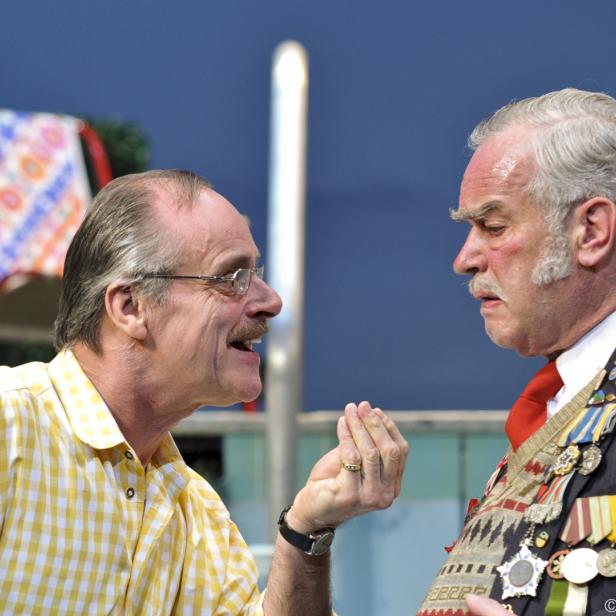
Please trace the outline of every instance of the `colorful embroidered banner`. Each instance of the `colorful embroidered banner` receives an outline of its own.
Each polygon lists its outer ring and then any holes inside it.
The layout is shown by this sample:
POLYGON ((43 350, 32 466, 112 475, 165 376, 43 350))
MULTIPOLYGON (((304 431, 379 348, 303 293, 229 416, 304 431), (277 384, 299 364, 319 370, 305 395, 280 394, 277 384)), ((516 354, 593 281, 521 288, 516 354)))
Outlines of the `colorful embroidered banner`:
POLYGON ((91 197, 78 135, 80 120, 71 117, 44 113, 28 113, 0 110, 0 287, 14 274, 37 274, 60 277, 67 248, 74 233, 82 220, 91 197))

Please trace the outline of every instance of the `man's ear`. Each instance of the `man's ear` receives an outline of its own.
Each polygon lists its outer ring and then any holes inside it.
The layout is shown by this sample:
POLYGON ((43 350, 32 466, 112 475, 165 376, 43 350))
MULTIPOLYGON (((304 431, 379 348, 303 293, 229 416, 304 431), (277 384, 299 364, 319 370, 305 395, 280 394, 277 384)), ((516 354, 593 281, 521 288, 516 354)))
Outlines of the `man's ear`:
POLYGON ((616 239, 616 205, 607 198, 597 197, 589 200, 580 205, 574 210, 573 233, 574 247, 578 263, 583 267, 592 268, 600 265, 609 259, 614 250, 616 239))
POLYGON ((107 287, 105 294, 105 306, 107 315, 115 327, 122 331, 129 337, 138 340, 143 340, 147 334, 147 322, 143 303, 136 294, 134 290, 131 286, 121 282, 114 282, 107 287))

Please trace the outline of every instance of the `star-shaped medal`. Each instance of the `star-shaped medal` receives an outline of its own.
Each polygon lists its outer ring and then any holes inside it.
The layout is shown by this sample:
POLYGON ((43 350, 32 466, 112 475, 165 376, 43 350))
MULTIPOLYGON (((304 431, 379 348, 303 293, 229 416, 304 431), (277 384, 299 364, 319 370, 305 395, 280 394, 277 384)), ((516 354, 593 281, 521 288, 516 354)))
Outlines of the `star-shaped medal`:
POLYGON ((526 545, 522 545, 519 551, 507 562, 497 568, 501 578, 503 587, 502 600, 506 599, 510 597, 531 596, 536 596, 536 591, 548 562, 538 557, 532 553, 526 545))
POLYGON ((554 475, 560 476, 564 476, 571 472, 577 463, 581 455, 578 446, 574 443, 572 443, 563 451, 559 454, 554 463, 552 469, 554 475))

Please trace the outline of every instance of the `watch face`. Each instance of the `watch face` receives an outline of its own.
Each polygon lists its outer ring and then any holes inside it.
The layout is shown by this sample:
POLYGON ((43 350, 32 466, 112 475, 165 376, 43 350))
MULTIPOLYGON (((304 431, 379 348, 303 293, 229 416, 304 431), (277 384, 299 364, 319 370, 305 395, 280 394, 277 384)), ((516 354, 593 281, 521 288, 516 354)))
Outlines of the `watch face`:
POLYGON ((314 536, 314 542, 311 549, 311 554, 317 556, 324 554, 329 550, 334 538, 334 531, 328 530, 314 536))

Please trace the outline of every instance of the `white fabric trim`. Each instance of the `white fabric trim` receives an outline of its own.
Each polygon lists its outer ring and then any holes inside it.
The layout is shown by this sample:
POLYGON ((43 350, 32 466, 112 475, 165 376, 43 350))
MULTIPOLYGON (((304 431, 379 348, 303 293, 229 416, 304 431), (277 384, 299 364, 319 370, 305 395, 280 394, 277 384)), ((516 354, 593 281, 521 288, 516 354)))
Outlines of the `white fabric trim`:
POLYGON ((547 414, 548 420, 552 417, 604 367, 616 345, 616 310, 586 334, 571 347, 557 358, 556 365, 564 383, 563 387, 547 404, 547 414))

